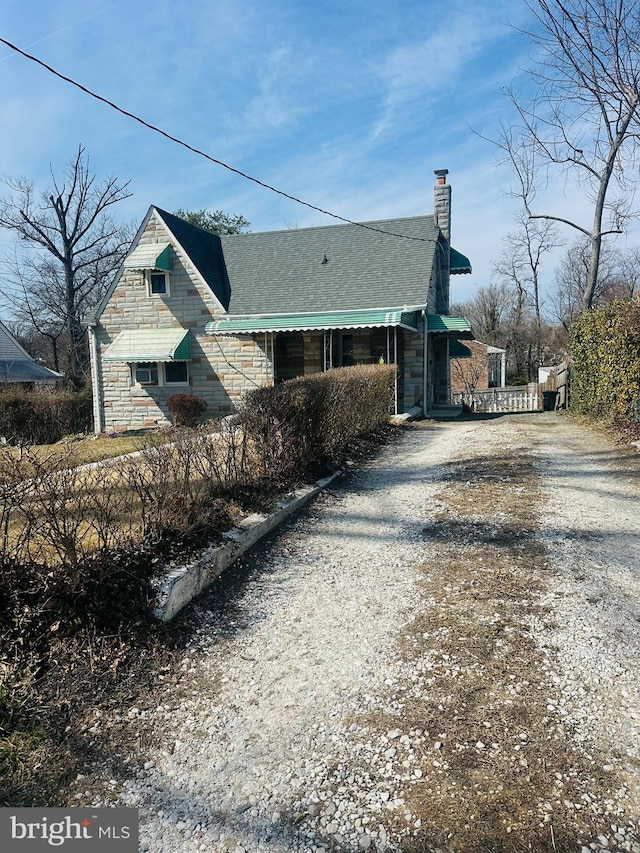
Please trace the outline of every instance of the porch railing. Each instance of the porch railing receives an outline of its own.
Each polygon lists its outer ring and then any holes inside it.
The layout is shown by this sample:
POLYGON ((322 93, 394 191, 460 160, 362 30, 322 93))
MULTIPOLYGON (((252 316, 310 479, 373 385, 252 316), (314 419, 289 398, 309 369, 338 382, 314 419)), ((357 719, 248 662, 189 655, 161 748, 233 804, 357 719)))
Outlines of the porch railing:
POLYGON ((542 409, 542 395, 541 386, 537 383, 529 383, 528 385, 478 390, 471 392, 462 392, 452 395, 452 404, 465 405, 475 412, 490 413, 526 411, 538 411, 542 409))

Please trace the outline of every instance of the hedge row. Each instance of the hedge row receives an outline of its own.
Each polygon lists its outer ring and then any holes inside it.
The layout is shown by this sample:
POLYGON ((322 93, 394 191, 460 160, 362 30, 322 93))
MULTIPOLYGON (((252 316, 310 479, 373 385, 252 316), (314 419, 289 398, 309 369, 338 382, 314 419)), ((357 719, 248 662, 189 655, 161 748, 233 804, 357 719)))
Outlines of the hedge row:
MULTIPOLYGON (((75 467, 73 443, 64 457, 39 452, 40 448, 0 446, 0 803, 33 805, 46 792, 41 771, 34 771, 25 787, 26 768, 39 762, 45 748, 64 755, 65 746, 52 741, 52 733, 70 731, 86 703, 93 709, 112 696, 122 669, 134 675, 158 629, 153 626, 151 576, 168 553, 183 559, 187 548, 207 544, 237 521, 242 507, 270 506, 279 491, 326 467, 338 464, 349 442, 387 422, 392 396, 394 367, 380 365, 364 368, 344 368, 247 394, 237 418, 192 429, 176 429, 171 444, 141 446, 143 453, 106 461, 103 466, 75 467)), ((58 432, 78 431, 81 408, 73 407, 78 395, 2 395, 0 413, 12 412, 14 426, 5 432, 17 435, 20 410, 26 424, 33 424, 33 412, 56 425, 58 432)), ((50 788, 62 790, 53 773, 50 788)), ((43 438, 32 429, 30 439, 43 438)))
POLYGON ((609 423, 618 428, 637 430, 640 417, 640 302, 625 300, 585 312, 571 326, 572 381, 571 386, 571 409, 576 412, 609 423))
POLYGON ((92 400, 90 390, 82 392, 51 390, 34 391, 14 390, 10 388, 0 391, 0 435, 14 443, 45 444, 54 443, 66 435, 91 432, 92 427, 92 400))
POLYGON ((240 415, 243 428, 253 441, 262 465, 262 476, 285 483, 303 479, 323 470, 328 465, 339 463, 341 455, 351 440, 376 429, 388 419, 393 400, 393 391, 396 368, 390 364, 341 368, 291 380, 274 387, 257 389, 249 393, 244 400, 240 415))

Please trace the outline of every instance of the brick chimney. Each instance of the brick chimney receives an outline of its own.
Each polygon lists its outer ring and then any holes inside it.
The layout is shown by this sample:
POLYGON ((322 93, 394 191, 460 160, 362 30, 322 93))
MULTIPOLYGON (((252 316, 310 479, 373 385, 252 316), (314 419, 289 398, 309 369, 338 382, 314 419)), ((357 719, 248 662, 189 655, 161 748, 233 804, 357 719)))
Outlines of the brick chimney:
POLYGON ((436 180, 436 184, 434 188, 434 217, 435 223, 440 229, 443 235, 450 244, 451 237, 451 186, 447 184, 446 177, 448 173, 448 169, 435 170, 436 180))

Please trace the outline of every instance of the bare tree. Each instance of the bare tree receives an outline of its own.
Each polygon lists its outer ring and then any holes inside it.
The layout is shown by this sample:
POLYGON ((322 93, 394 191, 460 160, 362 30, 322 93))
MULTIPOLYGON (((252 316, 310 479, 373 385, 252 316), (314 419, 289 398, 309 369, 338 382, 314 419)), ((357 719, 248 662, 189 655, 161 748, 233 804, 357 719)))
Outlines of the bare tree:
MULTIPOLYGON (((551 312, 566 330, 582 311, 582 298, 588 277, 590 266, 590 242, 584 238, 573 243, 568 249, 556 268, 556 286, 550 297, 551 312)), ((615 248, 605 244, 600 255, 599 273, 592 301, 592 307, 600 306, 616 299, 632 299, 638 291, 638 277, 640 270, 640 250, 632 249, 625 253, 619 252, 615 248)))
POLYGON ((592 305, 597 291, 603 236, 622 232, 630 214, 629 183, 633 177, 640 127, 640 21, 637 0, 525 0, 536 20, 535 27, 525 33, 540 50, 530 75, 537 87, 537 95, 527 102, 511 89, 507 92, 515 107, 519 118, 517 123, 503 127, 499 143, 514 169, 518 193, 524 201, 527 212, 532 218, 552 220, 569 226, 584 235, 589 245, 588 269, 579 307, 584 311, 592 305), (555 167, 577 176, 590 200, 590 221, 583 223, 561 215, 534 212, 533 208, 539 188, 549 180, 555 167))
POLYGON ((88 369, 88 356, 85 337, 81 322, 87 311, 97 303, 126 252, 130 238, 129 231, 115 222, 111 214, 112 206, 131 195, 127 190, 128 182, 122 185, 112 175, 99 184, 91 173, 83 148, 79 147, 77 154, 62 171, 61 179, 52 174, 52 186, 45 191, 37 192, 32 182, 24 178, 8 178, 4 180, 12 195, 0 201, 0 226, 14 232, 17 237, 16 253, 4 263, 13 287, 13 296, 9 295, 14 311, 23 321, 30 320, 45 335, 49 335, 52 342, 65 341, 64 367, 69 381, 76 387, 80 387, 88 369))
POLYGON ((512 286, 494 283, 488 286, 480 288, 474 297, 467 301, 450 307, 452 315, 468 317, 477 340, 507 350, 507 380, 512 384, 522 384, 536 376, 538 367, 546 353, 547 327, 543 324, 540 330, 540 355, 538 355, 538 328, 532 309, 527 300, 519 304, 518 295, 512 286))
POLYGON ((616 298, 631 300, 637 296, 640 292, 640 248, 635 247, 626 251, 621 257, 618 270, 618 281, 611 287, 610 292, 616 298))
POLYGON ((488 375, 488 358, 485 352, 483 356, 471 346, 471 358, 465 358, 455 357, 451 359, 450 364, 452 381, 462 388, 463 402, 473 411, 475 407, 475 392, 481 382, 486 382, 488 375))
MULTIPOLYGON (((503 239, 504 250, 494 264, 493 271, 499 282, 515 291, 514 315, 512 320, 514 348, 517 354, 522 350, 526 339, 530 338, 530 313, 532 309, 535 323, 535 369, 541 363, 543 331, 541 290, 540 279, 541 268, 545 255, 562 244, 555 222, 532 219, 524 212, 517 217, 518 228, 503 239)), ((520 358, 516 358, 516 373, 522 373, 524 366, 520 358)), ((526 372, 532 372, 530 366, 526 372)))
POLYGON ((469 320, 477 339, 492 346, 503 347, 509 335, 508 329, 513 311, 513 294, 503 285, 490 284, 479 288, 475 296, 463 303, 451 305, 450 311, 453 316, 464 316, 469 320))
POLYGON ((41 358, 56 371, 62 371, 63 354, 68 348, 67 342, 68 338, 64 312, 65 302, 59 280, 60 275, 54 261, 42 256, 34 256, 15 252, 9 263, 8 256, 4 258, 3 265, 13 288, 3 294, 5 303, 10 306, 21 341, 26 342, 26 349, 32 356, 41 358))

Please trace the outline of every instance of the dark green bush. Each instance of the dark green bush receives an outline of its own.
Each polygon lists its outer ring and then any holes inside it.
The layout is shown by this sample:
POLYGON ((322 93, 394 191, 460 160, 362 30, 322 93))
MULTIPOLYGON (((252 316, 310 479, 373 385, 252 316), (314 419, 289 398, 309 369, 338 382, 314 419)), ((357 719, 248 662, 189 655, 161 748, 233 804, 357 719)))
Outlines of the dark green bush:
POLYGON ((587 311, 576 320, 571 328, 571 408, 574 412, 605 422, 622 429, 637 429, 640 400, 640 302, 621 300, 600 308, 587 311))
POLYGON ((167 400, 167 407, 170 413, 175 426, 194 427, 197 425, 199 419, 207 408, 206 401, 196 396, 186 393, 181 393, 170 396, 167 400))
POLYGON ((0 435, 13 443, 47 444, 56 442, 66 435, 91 432, 92 427, 92 400, 90 388, 81 392, 50 390, 41 390, 27 391, 20 389, 7 388, 0 391, 0 435))

